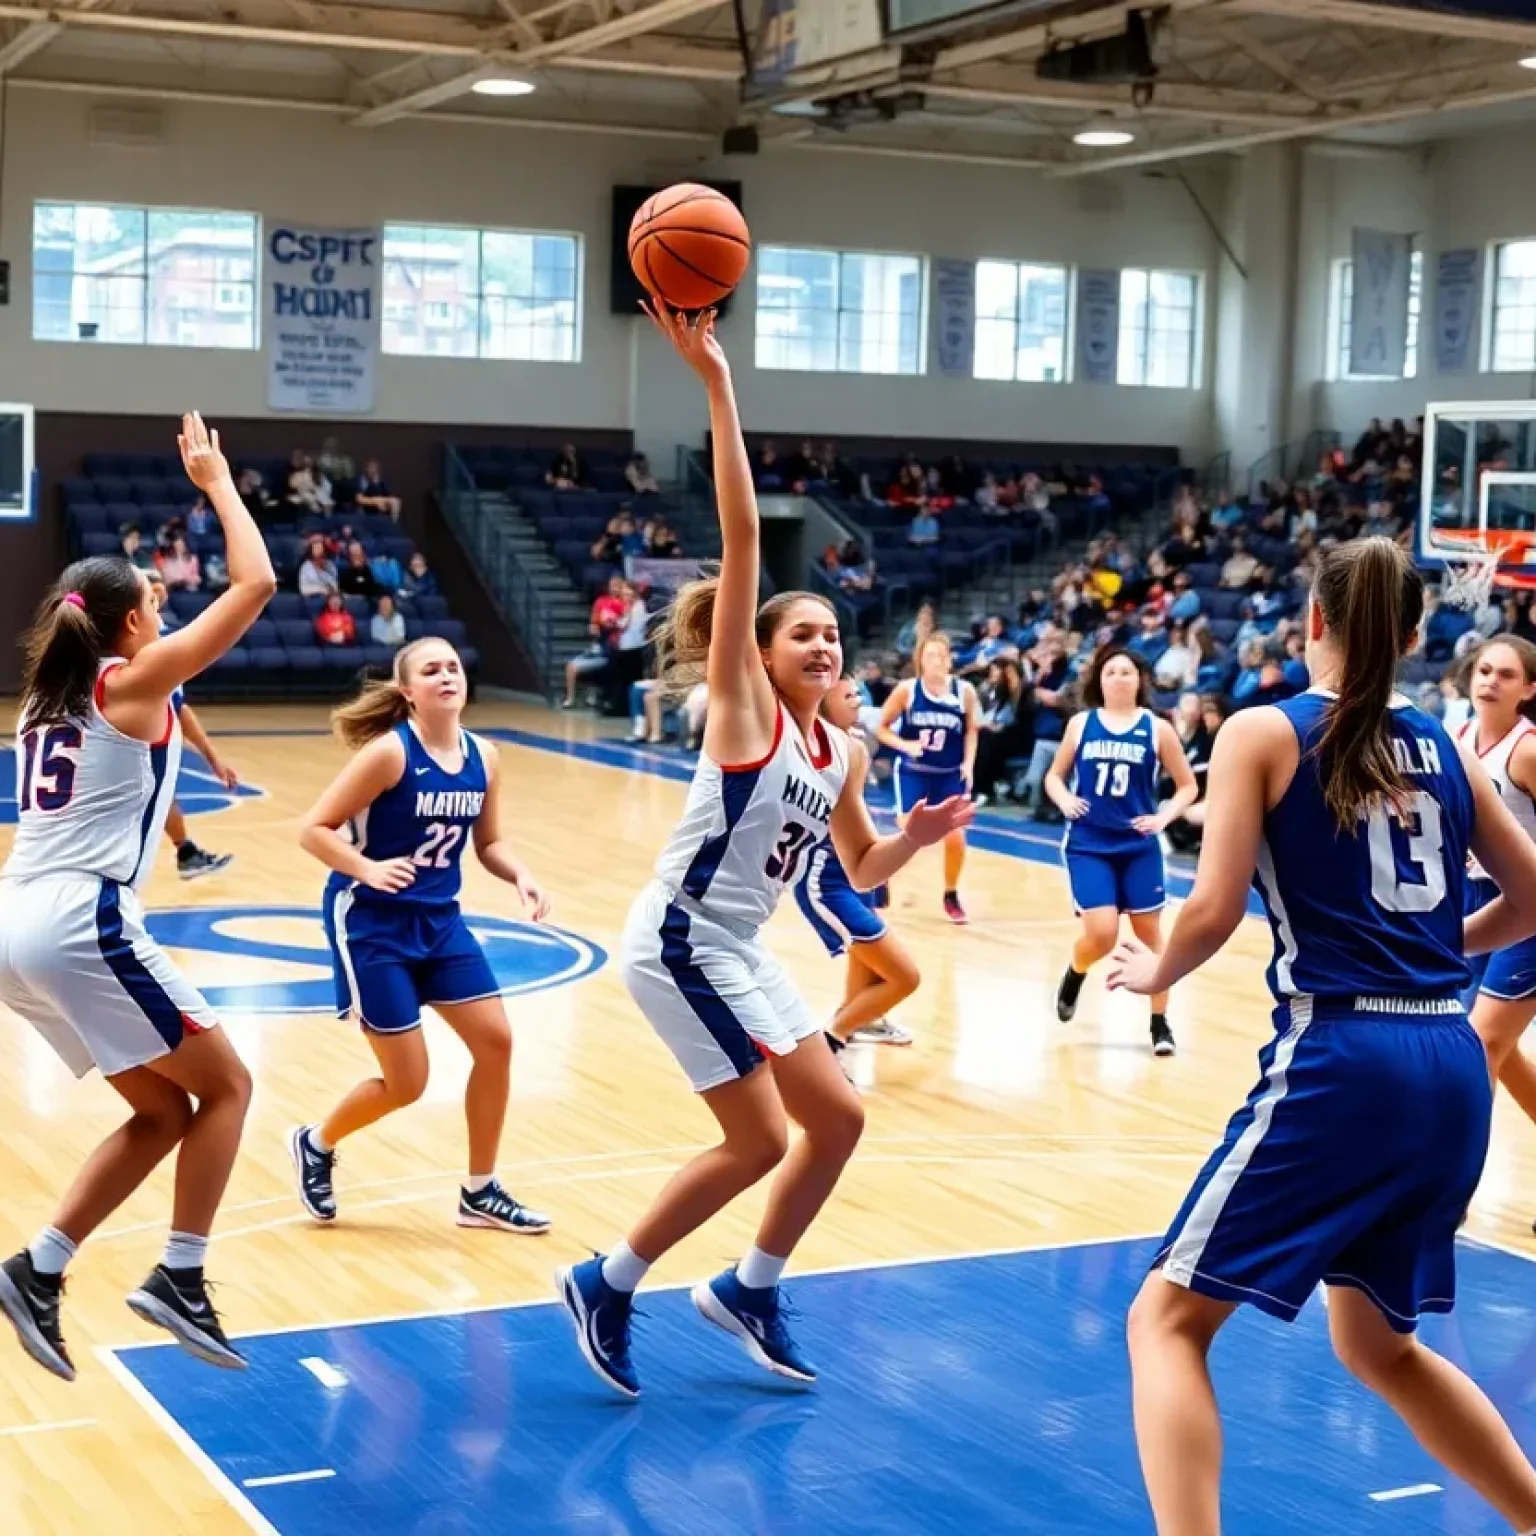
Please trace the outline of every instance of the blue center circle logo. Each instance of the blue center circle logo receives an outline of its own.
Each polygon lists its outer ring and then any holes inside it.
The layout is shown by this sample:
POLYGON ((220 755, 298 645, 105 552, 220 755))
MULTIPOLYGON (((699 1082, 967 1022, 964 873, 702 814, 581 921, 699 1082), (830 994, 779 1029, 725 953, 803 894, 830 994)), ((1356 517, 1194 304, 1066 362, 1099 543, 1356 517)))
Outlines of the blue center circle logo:
MULTIPOLYGON (((304 907, 243 906, 158 909, 145 914, 149 934, 166 949, 182 952, 190 961, 188 979, 198 986, 212 1009, 229 1015, 335 1013, 337 1000, 331 959, 318 910, 304 907)), ((558 987, 592 974, 608 960, 605 952, 590 941, 549 924, 466 914, 466 921, 482 947, 504 997, 558 987)))

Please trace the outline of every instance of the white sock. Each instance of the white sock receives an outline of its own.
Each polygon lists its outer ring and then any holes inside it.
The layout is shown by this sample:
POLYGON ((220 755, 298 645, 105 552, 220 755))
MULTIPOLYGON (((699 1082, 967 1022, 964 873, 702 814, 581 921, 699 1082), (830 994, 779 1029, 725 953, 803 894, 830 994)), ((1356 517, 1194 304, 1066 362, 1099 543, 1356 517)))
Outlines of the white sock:
POLYGON ((208 1236, 171 1231, 168 1236, 167 1244, 162 1260, 163 1266, 170 1270, 199 1269, 203 1267, 209 1240, 208 1236))
POLYGON ((307 1128, 304 1134, 311 1147, 317 1152, 323 1154, 328 1154, 335 1150, 333 1145, 327 1142, 321 1133, 320 1125, 315 1125, 307 1128))
POLYGON ((741 1285, 749 1289, 776 1288, 787 1264, 787 1257, 774 1257, 753 1245, 739 1262, 736 1268, 736 1276, 741 1285))
POLYGON ((463 1181, 463 1189, 469 1194, 477 1194, 494 1181, 495 1177, 494 1173, 479 1175, 470 1175, 463 1181))
POLYGON ((45 1227, 30 1244, 28 1251, 35 1269, 40 1274, 51 1276, 62 1275, 67 1264, 78 1252, 78 1245, 66 1235, 52 1227, 45 1227))
POLYGON ((604 1258, 601 1272, 606 1283, 614 1289, 623 1292, 633 1292, 638 1288, 651 1266, 650 1262, 638 1257, 626 1242, 621 1242, 604 1258))

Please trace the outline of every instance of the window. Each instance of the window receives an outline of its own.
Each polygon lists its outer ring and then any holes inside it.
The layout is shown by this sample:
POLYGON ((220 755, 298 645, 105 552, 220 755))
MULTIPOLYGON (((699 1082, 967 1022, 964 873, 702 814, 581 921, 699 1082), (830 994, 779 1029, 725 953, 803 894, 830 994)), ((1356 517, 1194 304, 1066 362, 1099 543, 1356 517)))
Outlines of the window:
POLYGON ((1120 273, 1120 299, 1117 382, 1122 385, 1179 388, 1193 388, 1197 382, 1198 306, 1201 282, 1195 273, 1125 269, 1120 273))
POLYGON ((1065 380, 1068 273, 1065 267, 982 260, 976 264, 976 325, 973 372, 975 378, 1044 382, 1065 380))
POLYGON ((244 349, 257 346, 255 283, 259 221, 251 214, 198 210, 165 210, 40 202, 35 206, 33 245, 33 335, 36 340, 244 349))
MULTIPOLYGON (((1333 286, 1334 333, 1336 338, 1331 377, 1342 380, 1375 376, 1352 374, 1350 367, 1354 264, 1349 257, 1335 262, 1333 286)), ((1422 300, 1423 255, 1416 248, 1411 255, 1404 369, 1402 378, 1415 378, 1417 371, 1417 356, 1422 300)))
POLYGON ((580 241, 569 235, 388 224, 384 236, 384 314, 381 346, 389 353, 451 357, 576 362, 579 358, 580 241))
POLYGON ((1536 239, 1499 244, 1494 249, 1489 367, 1494 372, 1527 372, 1536 370, 1536 239))
POLYGON ((755 362, 758 368, 877 374, 920 374, 924 367, 926 262, 919 256, 870 254, 763 246, 758 253, 755 362))

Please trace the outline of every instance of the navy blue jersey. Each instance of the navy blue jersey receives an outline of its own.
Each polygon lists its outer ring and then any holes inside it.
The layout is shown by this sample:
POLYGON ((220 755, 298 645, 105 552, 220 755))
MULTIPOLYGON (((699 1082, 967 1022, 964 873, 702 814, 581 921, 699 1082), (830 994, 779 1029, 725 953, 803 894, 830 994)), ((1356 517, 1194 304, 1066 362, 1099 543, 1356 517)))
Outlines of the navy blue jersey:
POLYGON ((1135 818, 1155 814, 1160 770, 1156 732, 1157 718, 1147 709, 1140 710, 1133 724, 1120 732, 1113 731, 1104 723, 1100 709, 1086 711, 1074 761, 1072 790, 1090 806, 1086 815, 1069 823, 1066 850, 1112 854, 1144 846, 1148 837, 1131 826, 1135 818))
POLYGON ((910 702, 897 724, 897 733, 903 741, 916 741, 922 747, 922 755, 915 759, 903 760, 903 765, 910 770, 927 773, 953 773, 959 771, 963 764, 966 723, 962 684, 952 677, 943 696, 935 697, 925 692, 920 679, 913 678, 910 702))
POLYGON ((487 771, 478 742, 466 732, 460 732, 464 764, 457 774, 450 773, 430 755, 409 723, 403 723, 394 730, 405 748, 405 768, 398 782, 378 797, 350 826, 351 839, 366 858, 378 861, 409 857, 417 868, 414 883, 397 893, 382 893, 360 885, 334 871, 328 884, 335 889, 355 889, 359 899, 371 902, 437 904, 456 902, 461 886, 461 860, 483 806, 487 787, 487 771))
POLYGON ((1324 800, 1321 761, 1311 751, 1321 735, 1332 695, 1316 689, 1276 705, 1297 733, 1302 755, 1296 774, 1278 805, 1266 814, 1255 879, 1274 931, 1275 955, 1266 975, 1277 1000, 1301 994, 1446 999, 1466 986, 1471 972, 1462 953, 1465 869, 1474 822, 1473 794, 1455 745, 1435 719, 1405 702, 1389 711, 1395 754, 1412 788, 1411 812, 1404 821, 1379 808, 1346 835, 1324 800))

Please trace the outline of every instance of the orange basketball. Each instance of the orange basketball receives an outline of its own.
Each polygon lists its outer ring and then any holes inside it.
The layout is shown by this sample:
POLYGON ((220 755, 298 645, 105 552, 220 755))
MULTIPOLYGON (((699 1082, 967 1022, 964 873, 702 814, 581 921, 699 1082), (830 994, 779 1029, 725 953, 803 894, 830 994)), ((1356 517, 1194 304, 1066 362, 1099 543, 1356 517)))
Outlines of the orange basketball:
POLYGON ((680 183, 657 192, 642 205, 632 221, 628 238, 628 256, 635 275, 651 294, 676 310, 694 311, 716 306, 740 283, 751 257, 751 236, 739 209, 723 194, 700 184, 680 183))

